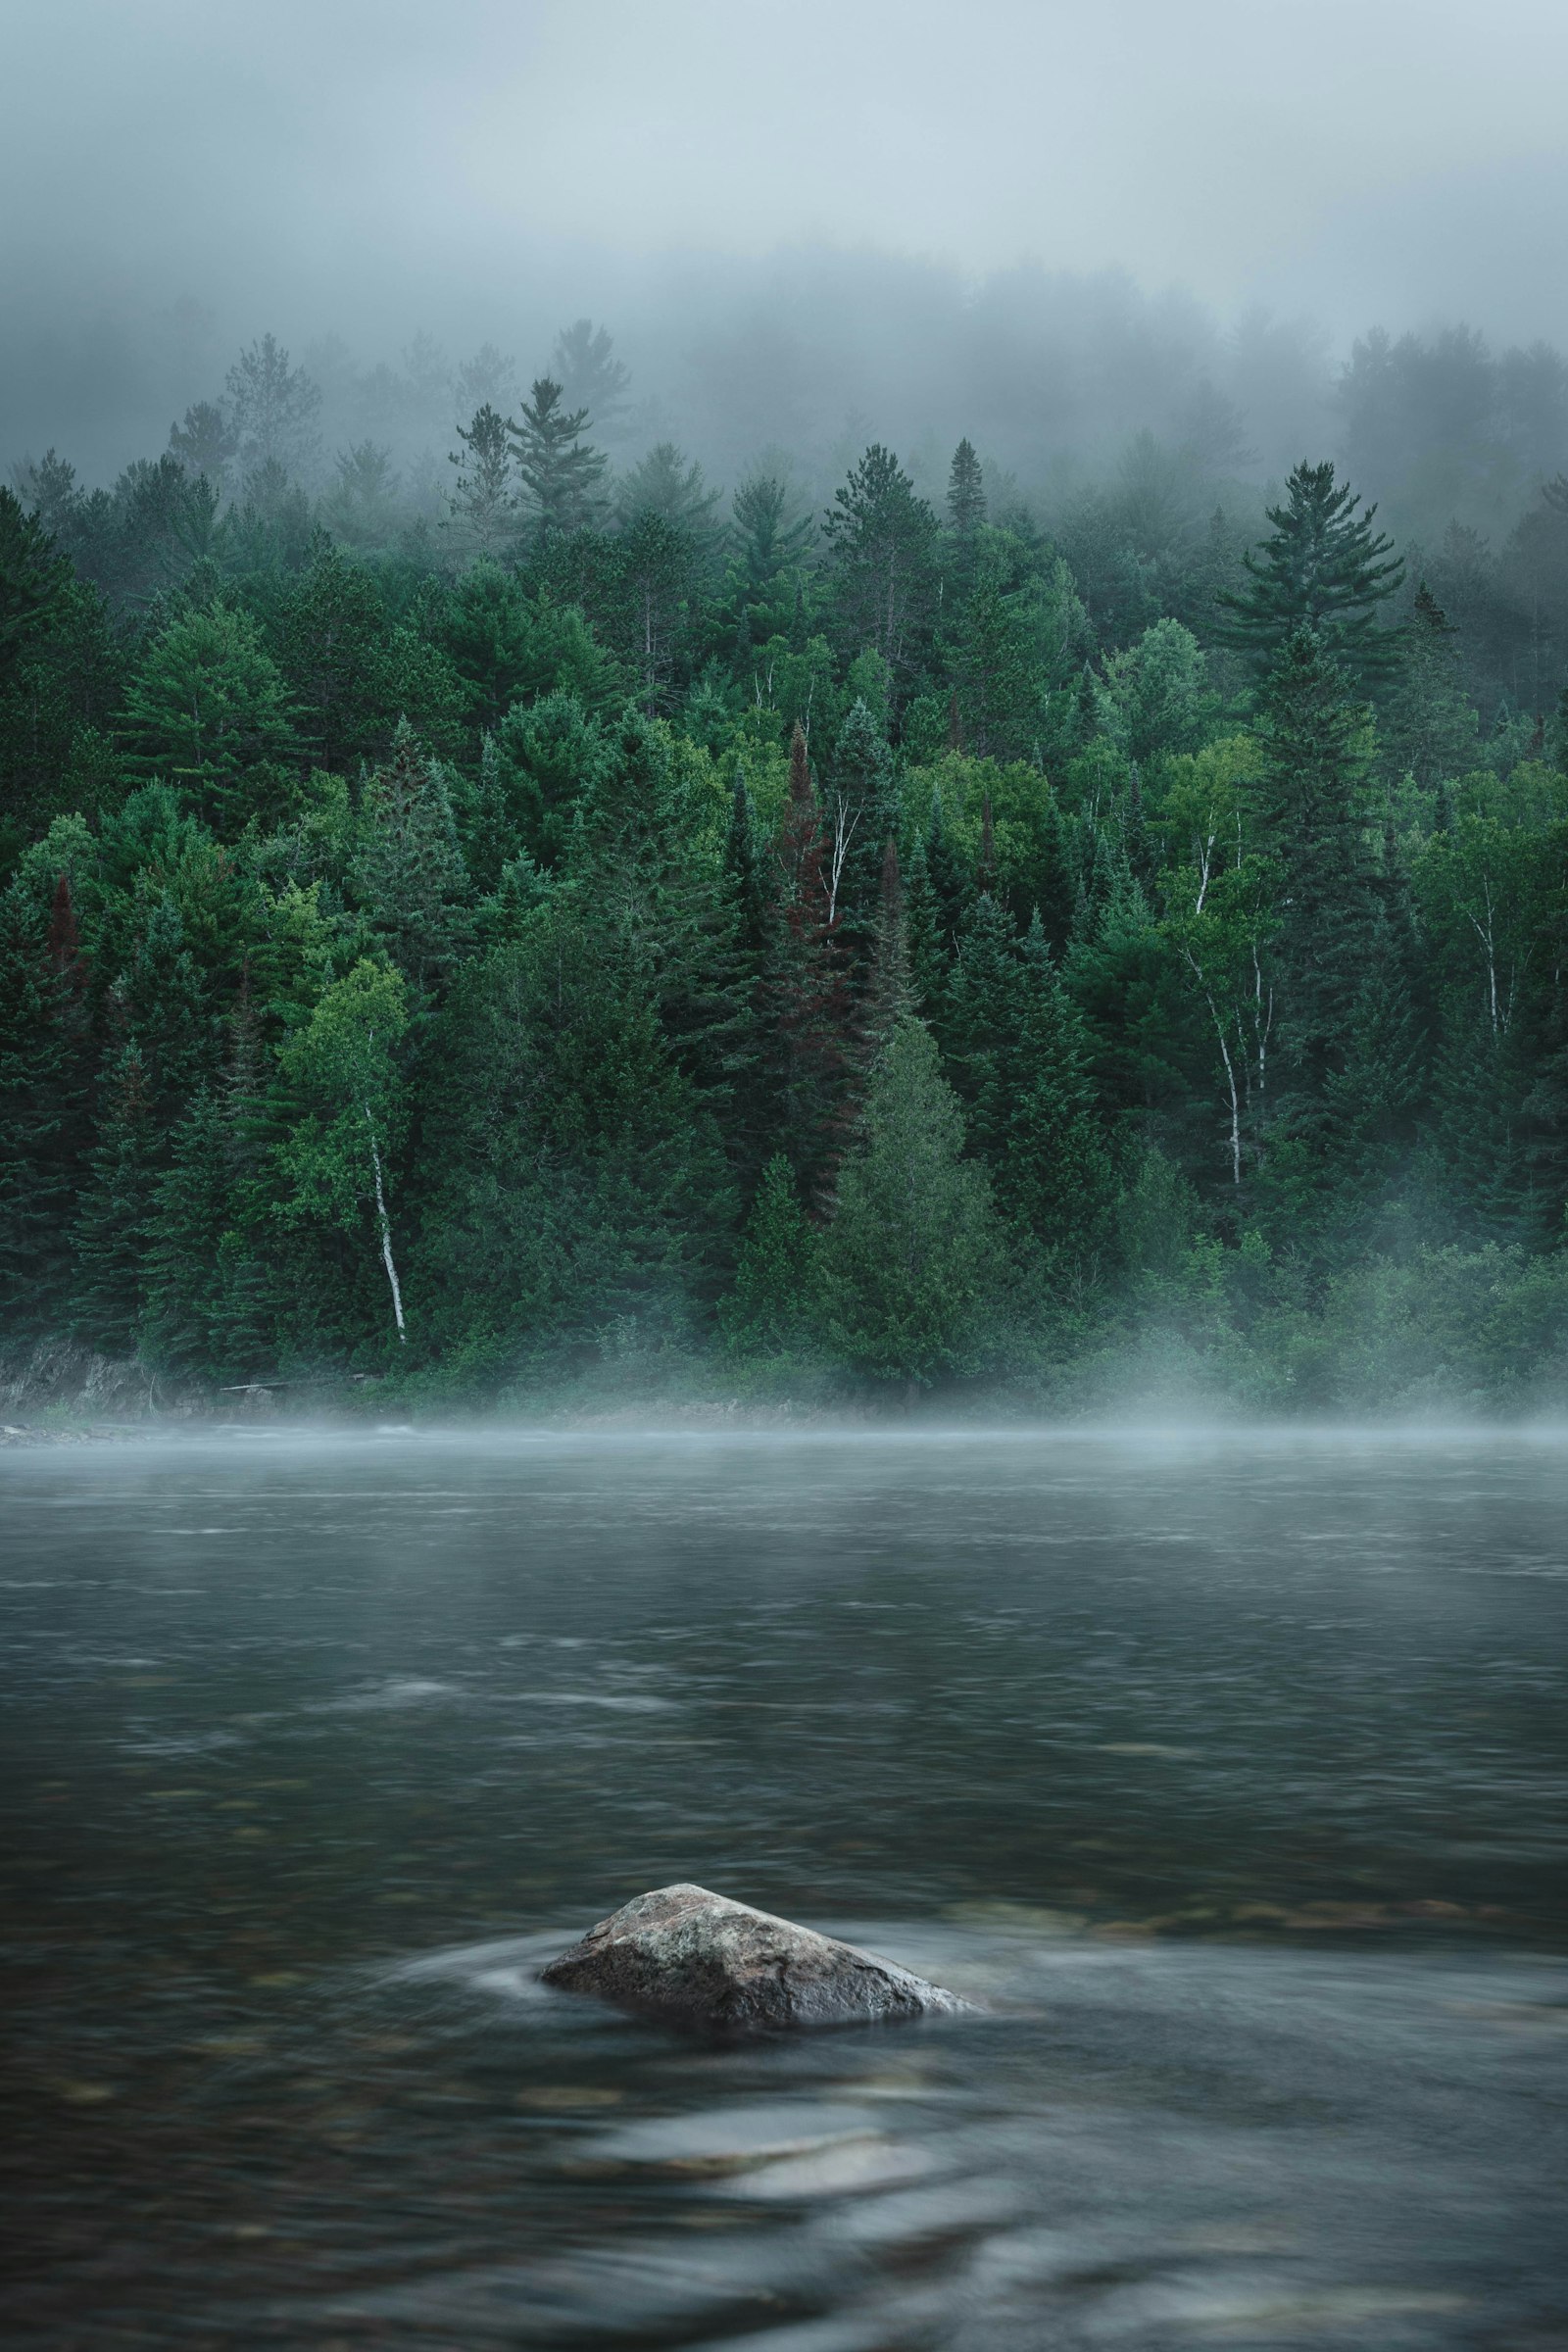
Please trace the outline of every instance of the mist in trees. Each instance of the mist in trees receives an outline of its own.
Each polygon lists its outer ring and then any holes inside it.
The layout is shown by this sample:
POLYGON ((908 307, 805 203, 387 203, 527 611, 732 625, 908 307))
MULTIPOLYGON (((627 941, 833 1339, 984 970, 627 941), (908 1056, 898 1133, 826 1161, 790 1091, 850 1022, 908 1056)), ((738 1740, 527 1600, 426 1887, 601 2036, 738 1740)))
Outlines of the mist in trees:
MULTIPOLYGON (((1220 348, 1192 314, 1155 325, 1125 287, 1080 293, 1054 410, 1026 394, 1015 285, 970 305, 960 331, 899 391, 918 428, 846 433, 828 382, 787 416, 721 344, 686 381, 686 403, 591 316, 520 359, 491 342, 461 362, 417 338, 394 366, 257 335, 110 484, 49 446, 0 495, 0 1273, 8 1347, 64 1337, 137 1365, 171 1396, 255 1380, 380 1380, 461 1399, 640 1383, 823 1397, 953 1393, 1089 1400, 1142 1366, 1256 1404, 1520 1397, 1561 1374, 1567 1349, 1568 1024, 1560 946, 1568 910, 1568 434, 1561 364, 1458 336, 1364 338, 1334 377, 1307 344, 1273 351, 1298 401, 1247 399, 1246 336, 1220 348)), ((1037 327, 1072 306, 1040 288, 1037 327)))

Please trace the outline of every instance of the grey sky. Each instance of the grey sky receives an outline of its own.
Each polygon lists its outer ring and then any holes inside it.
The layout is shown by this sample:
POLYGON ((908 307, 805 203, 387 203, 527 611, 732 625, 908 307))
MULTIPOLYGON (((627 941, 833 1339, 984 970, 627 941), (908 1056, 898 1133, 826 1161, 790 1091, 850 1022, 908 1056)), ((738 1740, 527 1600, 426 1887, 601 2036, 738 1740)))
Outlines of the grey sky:
POLYGON ((1507 335, 1552 327, 1564 216, 1568 10, 1551 0, 12 0, 4 18, 15 91, 0 173, 10 281, 45 276, 65 303, 136 286, 218 301, 238 279, 316 308, 336 286, 387 301, 528 268, 535 252, 576 248, 586 270, 675 246, 747 254, 805 237, 931 253, 979 272, 1027 257, 1077 270, 1120 263, 1147 285, 1180 282, 1223 307, 1258 291, 1344 324, 1463 315, 1507 335))

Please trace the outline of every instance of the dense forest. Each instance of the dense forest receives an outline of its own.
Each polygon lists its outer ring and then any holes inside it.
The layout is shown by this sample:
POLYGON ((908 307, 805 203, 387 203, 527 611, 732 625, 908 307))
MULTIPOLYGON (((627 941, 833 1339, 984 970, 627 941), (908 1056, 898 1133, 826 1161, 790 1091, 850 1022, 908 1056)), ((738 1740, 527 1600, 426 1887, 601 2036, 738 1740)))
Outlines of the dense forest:
POLYGON ((46 1342, 127 1363, 165 1404, 254 1382, 465 1403, 613 1396, 991 1399, 1088 1410, 1136 1389, 1275 1410, 1533 1405, 1568 1387, 1568 367, 1544 346, 1494 358, 1476 336, 1365 338, 1339 376, 1323 443, 1266 486, 1238 406, 1205 378, 1103 466, 1022 481, 976 423, 952 451, 771 447, 720 488, 665 408, 642 407, 608 332, 579 320, 529 386, 492 346, 454 371, 432 347, 329 384, 265 335, 150 456, 94 489, 55 451, 20 464, 0 503, 0 1311, 12 1375, 46 1342), (376 426, 447 416, 443 448, 376 426))

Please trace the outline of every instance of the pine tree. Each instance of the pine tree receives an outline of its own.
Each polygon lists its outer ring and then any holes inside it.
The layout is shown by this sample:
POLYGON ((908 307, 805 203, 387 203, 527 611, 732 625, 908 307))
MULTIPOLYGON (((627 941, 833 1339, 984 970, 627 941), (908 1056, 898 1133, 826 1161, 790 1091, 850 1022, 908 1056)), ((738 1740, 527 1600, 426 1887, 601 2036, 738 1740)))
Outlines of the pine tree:
POLYGON ((157 1185, 162 1142, 148 1066, 134 1040, 113 1051, 104 1085, 96 1147, 90 1156, 88 1181, 74 1220, 74 1245, 76 1267, 74 1321, 76 1329, 103 1350, 125 1356, 135 1348, 143 1300, 147 1240, 157 1185))
POLYGON ((487 401, 474 412, 468 427, 456 427, 463 449, 450 454, 449 462, 458 471, 458 480, 450 501, 453 519, 465 543, 482 555, 495 555, 507 548, 516 528, 516 499, 514 487, 512 452, 507 419, 487 401))
POLYGON ((745 615, 756 606, 766 612, 768 628, 777 628, 785 616, 785 598, 793 611, 792 582, 799 597, 801 572, 808 561, 815 529, 809 514, 795 514, 789 484, 773 475, 756 474, 741 482, 733 494, 731 513, 735 552, 731 566, 731 593, 745 615))
POLYGON ((1005 1061, 1009 1062, 1004 1123, 997 1137, 996 1178, 999 1203, 1052 1252, 1086 1257, 1097 1251, 1106 1239, 1115 1187, 1111 1157, 1097 1118, 1084 1022, 1060 979, 1037 912, 1019 948, 1021 976, 1014 1029, 1005 1061))
POLYGON ((416 1007, 424 1004, 435 992, 466 938, 469 886, 459 845, 450 797, 443 773, 405 721, 398 729, 389 760, 371 776, 366 790, 363 843, 353 870, 357 894, 391 957, 410 984, 416 1007))
POLYGON ((321 391, 302 368, 292 367, 289 354, 270 332, 243 350, 227 373, 226 386, 229 415, 242 463, 251 473, 272 465, 298 472, 308 470, 319 448, 315 424, 321 406, 321 391))
POLYGON ((884 733, 863 698, 857 697, 839 729, 833 748, 828 814, 832 837, 831 853, 836 871, 833 901, 845 919, 847 942, 855 948, 866 941, 875 918, 882 861, 882 845, 898 824, 899 810, 893 760, 884 733))
POLYGON ((222 1243, 228 1219, 230 1173, 225 1120, 217 1095, 203 1087, 174 1134, 169 1165, 154 1183, 144 1224, 143 1301, 139 1316, 140 1350, 159 1373, 181 1382, 199 1381, 225 1369, 218 1345, 217 1298, 222 1243))
POLYGON ((47 918, 20 876, 0 896, 0 1330, 12 1338, 62 1328, 71 1276, 68 1225, 92 1140, 88 1111, 89 1035, 85 981, 69 876, 61 873, 47 918))
POLYGON ((880 898, 874 937, 874 952, 860 1020, 860 1055, 863 1069, 872 1069, 901 1022, 916 1014, 917 1004, 904 892, 895 840, 890 833, 884 845, 880 898))
POLYGON ((135 768, 175 782, 219 828, 238 830, 252 811, 252 778, 265 763, 289 761, 296 748, 286 687, 250 613, 216 603, 179 612, 147 648, 125 698, 135 768))
POLYGON ((840 1173, 834 1216, 822 1242, 820 1325, 831 1348, 848 1365, 876 1381, 902 1383, 908 1395, 944 1376, 979 1368, 996 1326, 1007 1268, 1005 1250, 984 1169, 963 1157, 964 1122, 956 1098, 942 1076, 937 1046, 923 1023, 910 1017, 897 1026, 873 1077, 859 1140, 840 1173))
POLYGON ((950 527, 958 543, 972 543, 986 518, 987 505, 980 462, 970 442, 964 437, 957 446, 951 464, 947 504, 950 527))
POLYGON ((765 1166, 750 1212, 731 1290, 719 1305, 719 1324, 726 1343, 739 1353, 761 1357, 787 1355, 798 1351, 806 1340, 815 1273, 816 1238, 802 1203, 788 1157, 780 1152, 765 1166))
POLYGON ((821 527, 829 549, 842 635, 851 654, 869 648, 880 654, 897 688, 911 675, 936 604, 936 518, 891 452, 880 445, 871 446, 837 492, 821 527))
POLYGON ((1393 541, 1373 530, 1376 506, 1360 514, 1357 494, 1337 481, 1332 463, 1313 466, 1303 461, 1288 478, 1288 504, 1266 510, 1274 532, 1244 560, 1249 583, 1239 591, 1222 590, 1215 602, 1234 617, 1217 633, 1221 642, 1250 654, 1262 671, 1272 669, 1298 631, 1313 631, 1328 654, 1345 662, 1355 678, 1368 680, 1388 673, 1398 657, 1397 637, 1378 627, 1378 607, 1395 594, 1403 576, 1403 563, 1393 555, 1393 541))
POLYGON ((1379 733, 1385 767, 1394 782, 1408 773, 1422 793, 1431 795, 1436 813, 1441 789, 1481 764, 1478 716, 1464 687, 1456 633, 1424 580, 1418 586, 1395 679, 1383 709, 1379 733))
POLYGON ((559 333, 552 358, 552 371, 569 404, 586 412, 588 421, 607 438, 620 438, 628 406, 630 375, 624 364, 614 358, 612 340, 606 328, 583 317, 559 333))
POLYGON ((1277 1032, 1290 1086, 1306 1100, 1320 1100, 1329 1074, 1347 1065, 1353 1040, 1357 1005, 1372 975, 1380 929, 1379 886, 1368 834, 1364 710, 1352 700, 1349 676, 1312 631, 1301 628, 1288 639, 1262 692, 1256 730, 1264 762, 1253 796, 1266 846, 1277 859, 1280 877, 1274 955, 1279 1009, 1277 1032))
POLYGON ((530 499, 532 519, 540 535, 568 534, 591 526, 600 509, 599 485, 608 467, 608 459, 581 439, 589 423, 589 410, 564 408, 562 386, 547 376, 535 380, 517 421, 510 427, 517 473, 530 499))
POLYGON ((818 1204, 826 1200, 843 1142, 849 1107, 849 1004, 840 936, 842 916, 833 908, 829 858, 804 732, 798 723, 792 737, 789 797, 777 847, 779 897, 763 988, 777 1147, 788 1156, 805 1199, 818 1204))

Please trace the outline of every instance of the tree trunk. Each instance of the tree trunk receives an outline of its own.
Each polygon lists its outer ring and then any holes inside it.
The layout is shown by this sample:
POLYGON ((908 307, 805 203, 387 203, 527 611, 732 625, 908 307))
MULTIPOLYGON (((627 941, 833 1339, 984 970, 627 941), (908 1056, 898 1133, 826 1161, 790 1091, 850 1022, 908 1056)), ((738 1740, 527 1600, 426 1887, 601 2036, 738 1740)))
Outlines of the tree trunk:
POLYGON ((375 1200, 383 1262, 388 1279, 400 1345, 406 1345, 406 1328, 399 1282, 392 1248, 389 1216, 385 1201, 381 1160, 373 1123, 368 1106, 364 1105, 369 1139, 374 1181, 375 1200))

